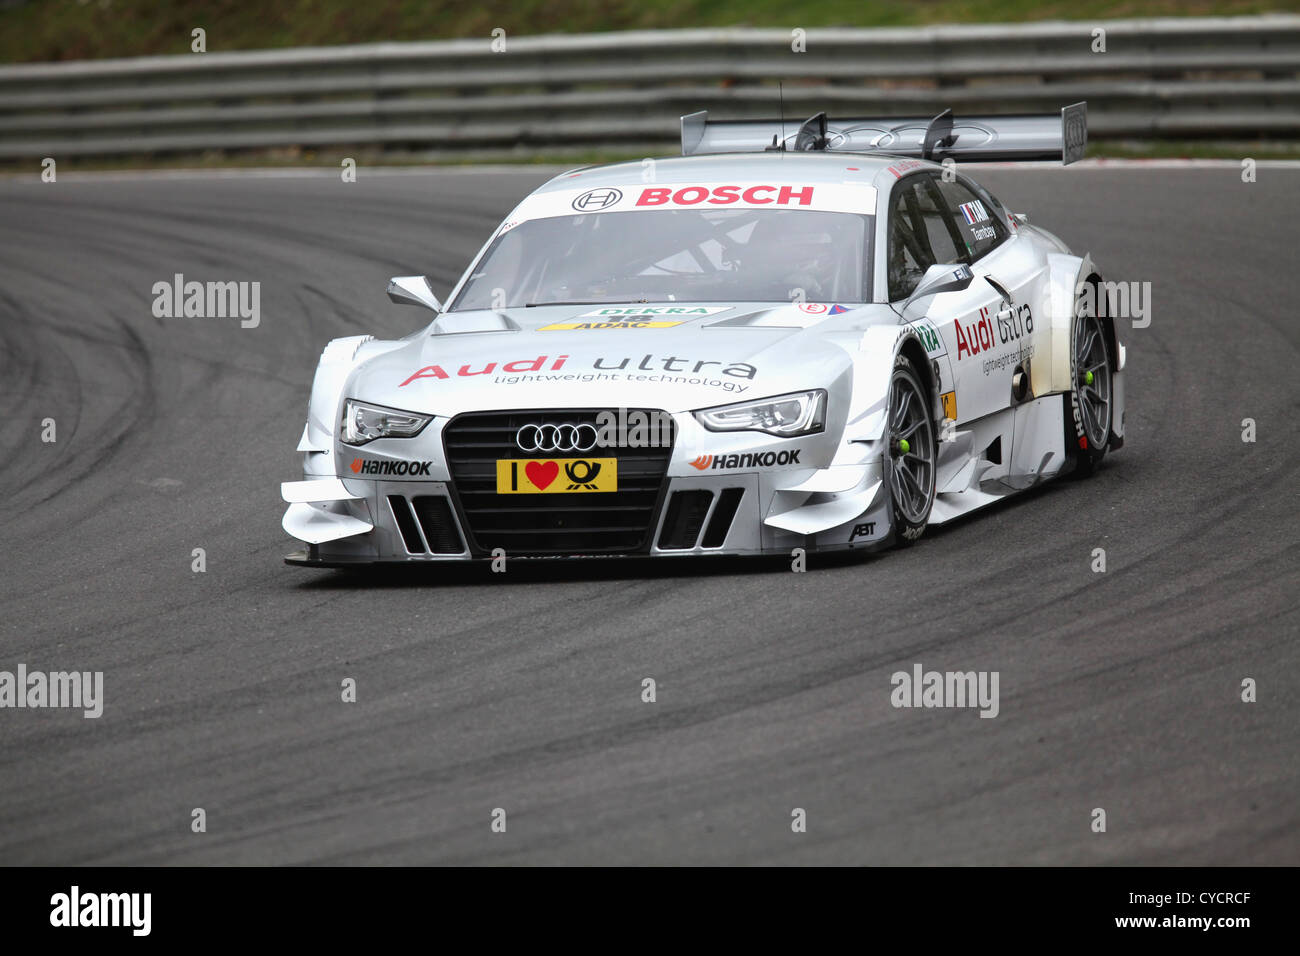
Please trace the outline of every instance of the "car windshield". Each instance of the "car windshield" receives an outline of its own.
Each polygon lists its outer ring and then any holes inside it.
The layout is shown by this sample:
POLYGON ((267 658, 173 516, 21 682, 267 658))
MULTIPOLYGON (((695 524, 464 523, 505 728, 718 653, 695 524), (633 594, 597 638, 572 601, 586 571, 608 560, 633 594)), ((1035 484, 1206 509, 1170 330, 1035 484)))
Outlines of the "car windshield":
POLYGON ((760 301, 869 302, 873 217, 857 213, 759 209, 703 210, 692 209, 594 213, 526 220, 498 236, 481 258, 449 311, 520 307, 564 303, 592 304, 649 301, 760 301))

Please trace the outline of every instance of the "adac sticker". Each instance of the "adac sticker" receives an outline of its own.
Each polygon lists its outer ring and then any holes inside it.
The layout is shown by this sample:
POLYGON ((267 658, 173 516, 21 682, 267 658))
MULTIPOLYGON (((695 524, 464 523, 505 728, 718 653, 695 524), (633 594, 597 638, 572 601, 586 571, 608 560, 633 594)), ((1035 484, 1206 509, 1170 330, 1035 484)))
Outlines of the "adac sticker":
POLYGON ((667 328, 674 327, 692 319, 705 317, 730 310, 731 306, 621 306, 603 308, 579 315, 576 320, 551 324, 541 327, 538 331, 577 330, 595 330, 641 328, 667 328))
POLYGON ((589 321, 556 323, 541 327, 539 331, 607 330, 616 329, 651 328, 669 328, 683 324, 683 320, 658 321, 659 316, 614 316, 604 319, 593 319, 589 321))

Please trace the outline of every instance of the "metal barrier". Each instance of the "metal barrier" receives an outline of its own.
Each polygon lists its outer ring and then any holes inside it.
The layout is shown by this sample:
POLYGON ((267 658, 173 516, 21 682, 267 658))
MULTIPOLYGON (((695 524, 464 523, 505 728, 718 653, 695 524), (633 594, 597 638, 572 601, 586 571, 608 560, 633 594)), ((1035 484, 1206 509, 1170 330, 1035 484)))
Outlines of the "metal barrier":
POLYGON ((652 144, 667 152, 677 146, 679 115, 701 109, 734 119, 777 114, 779 80, 784 82, 784 115, 797 121, 821 109, 835 115, 917 115, 951 106, 956 113, 1042 111, 1087 99, 1091 138, 1295 137, 1300 134, 1300 16, 1094 21, 888 29, 809 29, 803 38, 804 52, 793 52, 799 38, 790 30, 704 29, 507 38, 505 52, 492 52, 489 39, 204 54, 0 67, 0 158, 189 153, 281 147, 313 147, 518 154, 652 144), (1097 30, 1104 30, 1105 52, 1094 52, 1097 30))

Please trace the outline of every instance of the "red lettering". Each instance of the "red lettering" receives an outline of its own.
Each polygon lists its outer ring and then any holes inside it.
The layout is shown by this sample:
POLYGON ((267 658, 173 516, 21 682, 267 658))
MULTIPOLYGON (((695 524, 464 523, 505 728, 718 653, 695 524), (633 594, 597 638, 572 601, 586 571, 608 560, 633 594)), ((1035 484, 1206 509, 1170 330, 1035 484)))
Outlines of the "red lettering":
POLYGON ((770 186, 754 186, 745 190, 742 197, 746 203, 755 204, 769 204, 774 201, 771 199, 760 199, 756 197, 759 190, 764 190, 770 193, 778 191, 774 187, 770 186))
POLYGON ((706 187, 696 186, 692 186, 681 189, 677 192, 673 198, 675 203, 682 205, 690 205, 697 204, 705 200, 709 196, 709 191, 706 187))
POLYGON ((422 368, 401 383, 399 387, 403 387, 418 379, 425 378, 433 378, 446 379, 450 377, 437 365, 422 368))
POLYGON ((972 355, 970 347, 959 320, 954 320, 957 342, 957 356, 959 361, 963 356, 963 352, 967 356, 972 355))
POLYGON ((524 372, 532 372, 539 371, 542 367, 547 357, 543 355, 534 360, 516 360, 508 363, 503 366, 503 372, 517 373, 524 372))
POLYGON ((739 186, 720 186, 713 189, 713 197, 707 201, 711 204, 729 204, 739 201, 739 186))
POLYGON ((777 201, 778 204, 789 205, 792 198, 798 197, 800 205, 810 205, 813 198, 814 187, 808 186, 803 187, 796 193, 791 186, 783 186, 780 190, 777 201))
POLYGON ((669 202, 672 191, 668 188, 648 188, 643 190, 641 195, 638 199, 636 205, 640 206, 651 205, 661 205, 669 202))
POLYGON ((469 371, 470 365, 462 365, 457 375, 462 376, 469 376, 474 375, 489 374, 495 369, 496 363, 492 362, 487 364, 483 370, 478 372, 473 372, 469 371))

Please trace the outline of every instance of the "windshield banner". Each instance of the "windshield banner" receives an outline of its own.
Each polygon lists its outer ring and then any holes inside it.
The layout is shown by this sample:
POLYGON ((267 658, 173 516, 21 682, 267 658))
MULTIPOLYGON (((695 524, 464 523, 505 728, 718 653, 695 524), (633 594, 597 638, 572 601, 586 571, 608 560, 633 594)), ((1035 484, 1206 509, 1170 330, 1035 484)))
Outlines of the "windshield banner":
POLYGON ((638 183, 539 193, 530 196, 508 217, 500 232, 505 232, 526 220, 595 213, 674 209, 732 209, 739 208, 831 211, 874 215, 877 191, 872 186, 840 183, 780 183, 764 182, 710 183, 638 183))

